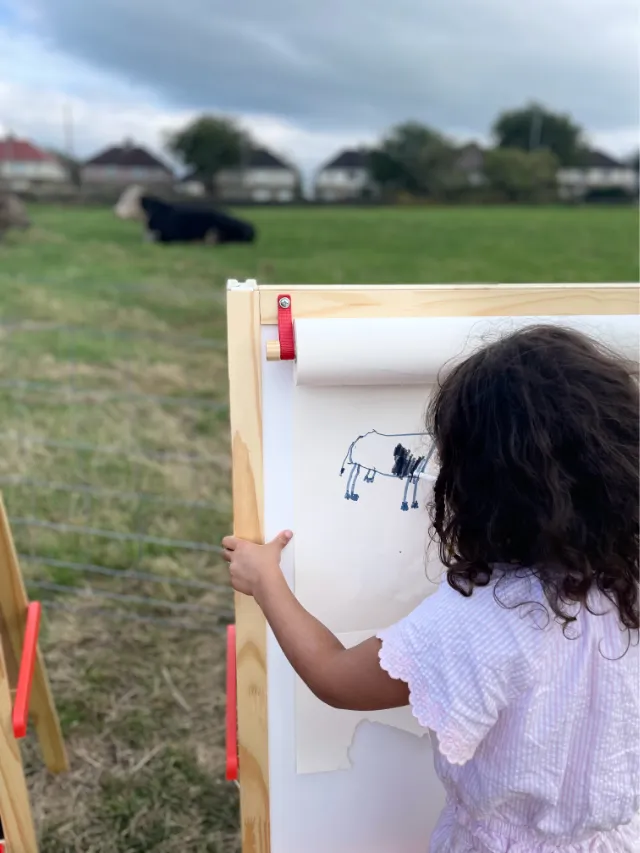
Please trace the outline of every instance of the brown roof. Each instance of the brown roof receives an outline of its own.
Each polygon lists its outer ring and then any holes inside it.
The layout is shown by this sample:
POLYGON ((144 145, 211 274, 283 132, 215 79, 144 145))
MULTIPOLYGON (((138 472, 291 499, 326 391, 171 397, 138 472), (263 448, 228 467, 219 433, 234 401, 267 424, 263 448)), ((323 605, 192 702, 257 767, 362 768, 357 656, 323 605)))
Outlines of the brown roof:
POLYGON ((84 166, 107 166, 130 167, 143 167, 160 168, 171 174, 171 170, 161 161, 145 149, 139 146, 125 143, 123 146, 113 146, 106 149, 85 162, 84 166))

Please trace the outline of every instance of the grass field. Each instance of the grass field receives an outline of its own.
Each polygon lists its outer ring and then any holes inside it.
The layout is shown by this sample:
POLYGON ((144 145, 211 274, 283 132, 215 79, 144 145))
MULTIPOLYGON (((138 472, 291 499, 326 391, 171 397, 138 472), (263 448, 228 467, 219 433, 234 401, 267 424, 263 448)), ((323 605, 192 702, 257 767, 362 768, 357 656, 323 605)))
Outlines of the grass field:
POLYGON ((166 544, 166 540, 215 544, 230 525, 229 464, 226 407, 224 282, 229 277, 284 283, 638 281, 638 214, 634 209, 294 209, 249 211, 260 232, 254 247, 165 247, 142 244, 139 226, 117 221, 108 210, 34 208, 35 227, 27 235, 11 235, 0 249, 0 408, 0 476, 20 551, 30 557, 23 565, 30 580, 68 588, 69 596, 39 586, 37 596, 72 609, 49 609, 42 639, 72 761, 72 773, 54 780, 41 770, 33 741, 27 745, 30 784, 44 853, 233 853, 238 850, 236 789, 224 782, 224 668, 222 627, 229 618, 230 592, 177 586, 169 582, 182 579, 226 584, 225 573, 215 553, 166 544), (211 634, 119 618, 133 613, 162 618, 162 607, 79 596, 89 582, 95 592, 169 599, 194 621, 199 606, 214 615, 198 617, 211 634), (138 578, 86 576, 73 567, 77 563, 157 574, 168 580, 159 585, 138 578), (99 531, 115 531, 123 536, 106 539, 99 531))

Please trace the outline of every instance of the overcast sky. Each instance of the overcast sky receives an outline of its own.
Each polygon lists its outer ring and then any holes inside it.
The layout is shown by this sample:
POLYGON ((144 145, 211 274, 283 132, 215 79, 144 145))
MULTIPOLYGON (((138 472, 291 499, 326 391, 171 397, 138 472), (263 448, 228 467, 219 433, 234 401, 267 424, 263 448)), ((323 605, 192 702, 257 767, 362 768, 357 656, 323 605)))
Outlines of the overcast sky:
POLYGON ((52 146, 63 147, 63 115, 66 108, 73 116, 75 153, 83 156, 128 135, 161 151, 163 134, 203 109, 238 115, 262 141, 309 168, 344 145, 370 141, 392 123, 414 117, 461 139, 486 139, 497 112, 535 99, 571 115, 584 126, 593 142, 617 154, 628 154, 638 142, 639 106, 638 39, 640 35, 637 0, 367 0, 87 0, 0 0, 0 126, 52 146))

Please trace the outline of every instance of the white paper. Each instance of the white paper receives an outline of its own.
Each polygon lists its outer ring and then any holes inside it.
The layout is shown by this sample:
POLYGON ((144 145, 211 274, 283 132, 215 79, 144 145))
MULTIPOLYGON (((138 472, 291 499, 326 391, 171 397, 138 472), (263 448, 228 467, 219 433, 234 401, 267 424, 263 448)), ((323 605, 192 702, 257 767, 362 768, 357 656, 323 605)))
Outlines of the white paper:
POLYGON ((296 346, 296 380, 298 384, 314 386, 331 385, 338 386, 432 384, 442 368, 503 335, 534 324, 547 323, 576 329, 618 350, 637 362, 639 357, 639 315, 575 316, 518 317, 491 317, 343 319, 300 319, 295 322, 296 346))
MULTIPOLYGON (((267 631, 267 645, 271 851, 275 853, 413 853, 424 853, 445 800, 444 790, 435 773, 430 737, 417 738, 393 726, 368 723, 358 726, 348 754, 352 767, 347 771, 298 774, 297 769, 296 740, 296 677, 272 633, 267 631)), ((294 527, 293 459, 294 388, 292 363, 266 363, 265 342, 277 334, 273 327, 263 327, 263 396, 265 535, 271 539, 280 530, 294 527)), ((294 583, 294 549, 290 546, 284 551, 283 568, 287 581, 294 583)))
POLYGON ((334 632, 375 631, 402 618, 437 588, 441 570, 434 547, 429 548, 427 504, 431 485, 422 481, 407 488, 407 482, 383 474, 386 458, 391 472, 394 446, 400 441, 422 455, 431 447, 424 433, 424 410, 429 389, 417 387, 396 387, 379 389, 369 388, 296 387, 294 419, 294 513, 295 593, 301 603, 334 632), (358 443, 352 456, 363 463, 354 486, 354 468, 346 458, 354 441, 374 429, 373 441, 358 443), (368 464, 378 469, 372 482, 366 482, 368 464))
MULTIPOLYGON (((428 731, 421 727, 408 707, 379 711, 364 712, 339 710, 325 704, 315 697, 301 679, 296 678, 296 710, 297 770, 299 774, 316 773, 350 769, 352 765, 350 752, 358 728, 377 724, 391 727, 406 732, 408 737, 420 738, 428 735, 428 731)), ((375 632, 365 631, 336 635, 346 648, 351 648, 373 636, 375 632)))

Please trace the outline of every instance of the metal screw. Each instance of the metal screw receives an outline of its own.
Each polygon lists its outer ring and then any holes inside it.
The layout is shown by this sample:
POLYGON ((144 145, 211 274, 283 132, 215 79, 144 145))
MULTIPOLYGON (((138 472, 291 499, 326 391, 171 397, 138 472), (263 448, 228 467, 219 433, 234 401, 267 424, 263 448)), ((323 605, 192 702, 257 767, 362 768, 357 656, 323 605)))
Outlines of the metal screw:
POLYGON ((291 301, 288 297, 284 296, 280 298, 278 303, 280 308, 284 309, 288 309, 291 305, 291 301))

